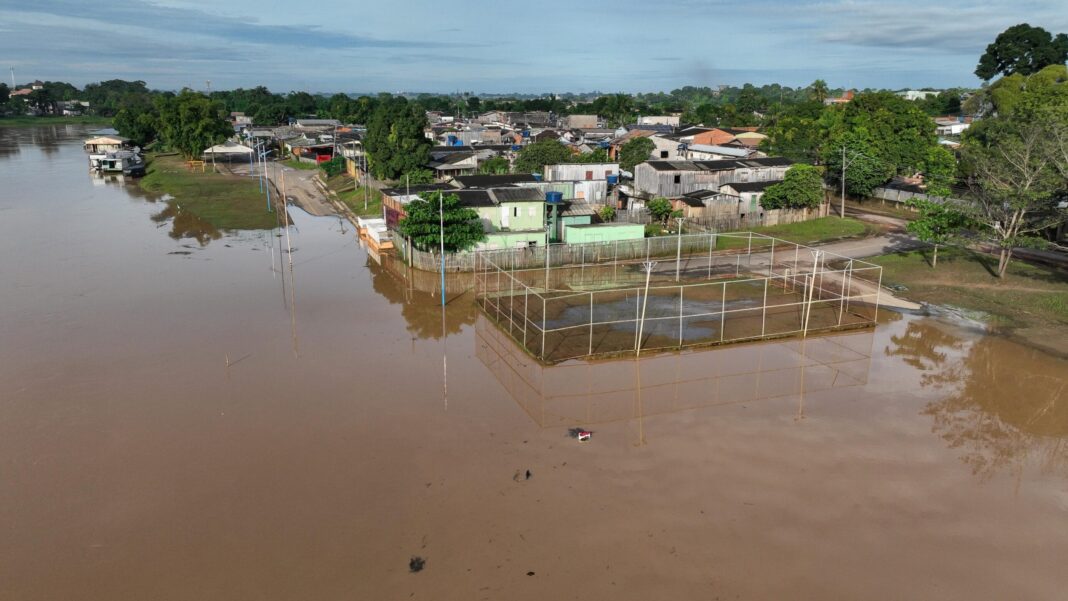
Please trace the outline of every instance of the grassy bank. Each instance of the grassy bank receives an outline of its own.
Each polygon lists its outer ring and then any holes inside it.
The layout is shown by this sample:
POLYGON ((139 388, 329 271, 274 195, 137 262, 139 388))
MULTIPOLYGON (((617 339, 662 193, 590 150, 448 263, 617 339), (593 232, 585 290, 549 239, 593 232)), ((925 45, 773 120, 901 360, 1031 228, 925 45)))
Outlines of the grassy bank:
POLYGON ((286 166, 294 169, 303 170, 316 170, 318 167, 314 164, 301 161, 294 159, 287 159, 281 162, 286 166))
POLYGON ((352 178, 344 174, 330 178, 326 181, 327 187, 338 195, 339 200, 358 216, 373 217, 380 217, 382 213, 382 196, 380 191, 374 188, 366 188, 353 189, 354 183, 352 178), (364 207, 365 195, 367 199, 366 208, 364 207))
POLYGON ((937 269, 930 266, 931 250, 924 250, 880 256, 869 260, 884 267, 883 284, 889 286, 906 286, 898 295, 914 300, 955 307, 986 314, 985 320, 1000 329, 1015 332, 1038 342, 1047 342, 1055 338, 1063 341, 1068 339, 1068 272, 1050 267, 1026 263, 1017 259, 1011 263, 1004 278, 996 278, 997 257, 960 249, 942 249, 939 253, 937 269))
POLYGON ((266 198, 260 193, 255 180, 211 172, 210 164, 205 173, 192 172, 188 169, 184 160, 177 156, 151 156, 146 175, 140 181, 141 187, 148 191, 172 195, 172 204, 221 230, 248 229, 270 229, 276 226, 276 213, 266 211, 266 198))
MULTIPOLYGON (((808 245, 823 243, 853 238, 862 238, 880 233, 878 226, 851 218, 827 217, 798 223, 752 228, 751 231, 788 241, 808 245)), ((721 250, 746 247, 749 242, 740 238, 722 238, 717 241, 717 248, 721 250)), ((742 230, 745 233, 751 230, 742 230)))
POLYGON ((111 118, 107 117, 89 116, 61 116, 57 117, 53 116, 23 116, 12 116, 0 118, 0 127, 31 127, 57 125, 97 125, 103 127, 110 126, 112 122, 111 118))

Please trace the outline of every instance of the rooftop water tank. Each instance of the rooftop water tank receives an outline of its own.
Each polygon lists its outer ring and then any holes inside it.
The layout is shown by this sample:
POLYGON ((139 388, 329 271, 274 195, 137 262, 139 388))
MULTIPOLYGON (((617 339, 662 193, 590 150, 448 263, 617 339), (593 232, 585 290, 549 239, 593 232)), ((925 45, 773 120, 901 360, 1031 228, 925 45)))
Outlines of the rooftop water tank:
POLYGON ((549 191, 545 193, 546 203, 551 204, 560 204, 563 200, 563 193, 559 191, 549 191))
POLYGON ((531 175, 533 176, 534 180, 540 182, 543 178, 542 174, 536 173, 535 173, 531 175))
POLYGON ((531 137, 530 136, 530 131, 528 130, 523 130, 522 133, 522 137, 527 138, 531 137))
POLYGON ((606 175, 607 184, 611 186, 613 186, 617 184, 619 179, 619 175, 608 175, 607 177, 606 175))

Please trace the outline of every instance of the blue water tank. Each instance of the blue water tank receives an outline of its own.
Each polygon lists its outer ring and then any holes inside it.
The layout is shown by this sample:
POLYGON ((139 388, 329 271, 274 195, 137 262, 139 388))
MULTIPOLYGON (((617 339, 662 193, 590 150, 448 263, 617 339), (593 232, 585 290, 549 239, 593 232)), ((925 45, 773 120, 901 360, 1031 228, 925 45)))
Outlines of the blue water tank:
POLYGON ((513 145, 512 144, 511 149, 513 152, 518 152, 520 149, 521 151, 521 146, 517 145, 513 145))
POLYGON ((539 182, 542 181, 543 176, 542 175, 542 174, 537 173, 533 173, 532 176, 535 180, 535 181, 539 182))
POLYGON ((522 137, 527 138, 531 137, 530 136, 530 131, 528 130, 523 130, 522 133, 522 137))
POLYGON ((450 146, 455 146, 457 140, 456 136, 452 135, 448 135, 447 138, 447 145, 450 146))
POLYGON ((598 144, 600 148, 605 149, 609 148, 611 144, 607 141, 602 141, 598 144))
POLYGON ((558 191, 548 191, 545 195, 546 199, 546 203, 551 204, 560 204, 563 200, 563 193, 558 191))
POLYGON ((607 177, 606 175, 607 184, 610 185, 614 185, 618 184, 619 175, 608 175, 607 177))

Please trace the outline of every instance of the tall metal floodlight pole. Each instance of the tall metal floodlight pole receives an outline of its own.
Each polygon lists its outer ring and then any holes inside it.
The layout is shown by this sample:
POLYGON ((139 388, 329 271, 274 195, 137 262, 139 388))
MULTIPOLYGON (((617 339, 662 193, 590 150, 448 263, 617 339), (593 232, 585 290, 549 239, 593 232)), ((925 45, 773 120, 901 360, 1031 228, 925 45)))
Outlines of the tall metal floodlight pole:
POLYGON ((845 217, 845 199, 846 177, 846 171, 848 167, 848 163, 846 153, 846 147, 842 146, 842 164, 841 187, 841 202, 840 217, 844 219, 845 217))
POLYGON ((266 191, 267 207, 268 211, 272 211, 270 196, 270 181, 267 175, 267 164, 266 157, 274 150, 266 150, 260 154, 263 164, 263 169, 266 191))
POLYGON ((685 221, 685 217, 678 217, 677 220, 678 225, 677 240, 677 246, 676 269, 675 280, 677 283, 680 279, 681 249, 681 234, 684 221, 685 221))
POLYGON ((444 242, 444 230, 443 207, 443 195, 439 190, 438 194, 440 227, 440 241, 441 263, 441 302, 443 309, 445 305, 445 265, 444 242))
POLYGON ((636 342, 636 357, 640 355, 646 310, 651 273, 657 262, 647 261, 643 263, 646 274, 646 278, 645 287, 639 326, 638 338, 636 342))

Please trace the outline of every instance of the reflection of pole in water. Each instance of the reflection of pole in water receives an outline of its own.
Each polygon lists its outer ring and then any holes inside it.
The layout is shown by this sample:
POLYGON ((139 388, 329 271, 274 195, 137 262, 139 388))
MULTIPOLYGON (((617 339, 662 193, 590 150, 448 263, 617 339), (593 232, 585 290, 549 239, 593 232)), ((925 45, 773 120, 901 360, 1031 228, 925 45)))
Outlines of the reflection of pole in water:
POLYGON ((642 446, 646 444, 644 433, 644 426, 641 378, 640 372, 641 362, 635 358, 634 364, 635 368, 636 392, 636 413, 638 422, 639 432, 638 442, 633 446, 642 446))
POLYGON ((441 308, 441 317, 443 348, 443 393, 444 407, 447 412, 448 407, 447 386, 447 342, 446 319, 445 305, 443 304, 441 308))
POLYGON ((805 381, 806 363, 806 346, 807 340, 803 337, 800 342, 801 353, 800 376, 800 382, 798 406, 798 412, 794 419, 798 422, 805 419, 804 410, 805 381))

